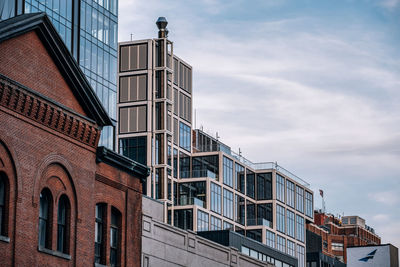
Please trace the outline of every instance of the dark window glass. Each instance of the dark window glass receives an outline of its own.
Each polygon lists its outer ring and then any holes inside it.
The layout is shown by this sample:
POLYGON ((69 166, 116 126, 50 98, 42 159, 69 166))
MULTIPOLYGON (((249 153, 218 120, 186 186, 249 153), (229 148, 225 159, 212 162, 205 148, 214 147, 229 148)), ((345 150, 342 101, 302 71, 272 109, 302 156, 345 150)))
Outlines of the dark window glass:
POLYGON ((257 204, 257 225, 263 225, 272 228, 273 216, 272 205, 271 203, 268 203, 264 204, 257 204))
POLYGON ((107 206, 104 204, 96 204, 95 213, 95 263, 105 264, 105 235, 104 230, 106 214, 106 210, 107 206))
POLYGON ((246 170, 247 184, 247 190, 246 195, 252 198, 255 198, 255 176, 254 172, 250 171, 251 170, 246 170))
POLYGON ((259 242, 262 242, 262 231, 261 229, 259 230, 247 230, 246 232, 246 236, 250 238, 259 242))
POLYGON ((180 152, 179 156, 180 172, 180 178, 189 178, 190 176, 190 157, 184 153, 180 152))
POLYGON ((206 183, 204 182, 194 182, 190 183, 179 183, 179 202, 175 204, 180 206, 187 205, 197 205, 204 208, 206 207, 206 183))
POLYGON ((295 238, 295 215, 292 211, 288 210, 287 211, 287 234, 292 237, 295 238))
POLYGON ((207 177, 215 179, 218 179, 219 167, 219 159, 218 155, 212 155, 208 156, 194 157, 192 159, 192 168, 193 170, 192 177, 196 178, 197 177, 207 177))
POLYGON ((52 197, 50 191, 47 189, 43 189, 40 195, 39 221, 39 246, 42 247, 46 248, 51 249, 51 232, 52 220, 51 222, 52 214, 52 197))
POLYGON ((245 199, 242 197, 238 195, 236 195, 235 198, 235 208, 236 206, 235 220, 236 222, 241 224, 244 225, 245 223, 245 199))
POLYGON ((242 193, 244 194, 245 192, 245 168, 242 166, 238 164, 235 164, 236 180, 236 189, 242 193))
POLYGON ((210 230, 212 231, 215 230, 221 230, 222 228, 222 223, 221 219, 216 218, 218 217, 211 216, 210 230))
POLYGON ((185 230, 193 230, 193 212, 190 208, 190 210, 174 210, 174 226, 178 227, 185 230))
POLYGON ((286 185, 287 187, 287 198, 286 202, 290 207, 294 208, 295 206, 294 207, 295 199, 294 201, 295 191, 295 187, 294 183, 288 180, 287 181, 286 185))
POLYGON ((297 211, 304 213, 304 189, 298 186, 296 186, 296 207, 297 211))
POLYGON ((69 247, 68 249, 69 242, 68 242, 70 222, 69 223, 70 213, 70 205, 67 196, 63 195, 62 195, 59 201, 58 208, 57 229, 57 251, 67 254, 69 253, 69 247))
POLYGON ((272 173, 263 173, 261 174, 257 174, 257 199, 260 200, 268 200, 272 199, 272 173))
POLYGON ((247 204, 247 225, 251 226, 252 225, 256 225, 256 215, 255 204, 251 202, 248 201, 247 204))
POLYGON ((274 233, 270 231, 266 230, 266 236, 267 246, 274 248, 275 248, 275 233, 274 233))
POLYGON ((141 136, 139 137, 133 137, 120 139, 120 150, 119 150, 121 154, 133 160, 143 164, 147 166, 147 137, 145 136, 141 136))
POLYGON ((5 236, 7 236, 7 227, 8 201, 7 197, 8 191, 8 181, 6 176, 2 173, 0 173, 0 235, 5 236))
POLYGON ((118 266, 119 262, 119 249, 120 245, 121 221, 121 215, 119 211, 116 208, 112 207, 111 212, 110 236, 110 265, 114 267, 114 266, 118 266))
POLYGON ((307 191, 306 192, 306 215, 311 218, 313 218, 313 197, 312 193, 311 193, 307 191))

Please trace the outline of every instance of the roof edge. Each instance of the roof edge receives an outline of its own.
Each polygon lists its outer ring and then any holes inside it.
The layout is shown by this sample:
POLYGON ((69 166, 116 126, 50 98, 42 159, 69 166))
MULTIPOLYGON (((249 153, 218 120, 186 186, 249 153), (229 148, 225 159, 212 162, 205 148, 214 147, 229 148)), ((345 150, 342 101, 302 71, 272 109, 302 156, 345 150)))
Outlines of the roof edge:
POLYGON ((107 148, 103 146, 97 147, 96 158, 96 163, 103 162, 119 169, 128 173, 132 174, 140 179, 142 183, 145 182, 146 178, 150 173, 150 169, 146 166, 117 153, 114 151, 107 148))

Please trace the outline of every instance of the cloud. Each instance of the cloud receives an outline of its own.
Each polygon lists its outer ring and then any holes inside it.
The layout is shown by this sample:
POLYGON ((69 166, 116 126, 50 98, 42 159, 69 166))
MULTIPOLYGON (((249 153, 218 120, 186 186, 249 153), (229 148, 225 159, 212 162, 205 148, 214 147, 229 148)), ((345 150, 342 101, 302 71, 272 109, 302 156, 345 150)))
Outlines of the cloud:
MULTIPOLYGON (((253 161, 276 161, 309 182, 314 190, 322 188, 328 197, 327 202, 328 211, 364 215, 369 224, 379 230, 384 240, 400 243, 399 224, 387 220, 398 221, 400 186, 398 182, 400 170, 400 77, 400 56, 396 36, 400 36, 397 25, 390 24, 392 12, 383 12, 378 19, 375 10, 377 2, 363 1, 359 6, 336 3, 328 12, 321 2, 305 9, 282 0, 275 6, 255 1, 255 6, 242 7, 244 1, 231 1, 228 5, 221 1, 206 0, 183 4, 179 1, 148 1, 120 1, 119 28, 121 40, 127 40, 132 32, 135 39, 154 38, 157 31, 154 23, 158 16, 166 16, 169 22, 170 38, 174 43, 174 52, 193 66, 193 106, 196 110, 196 124, 214 134, 218 131, 222 141, 237 151, 240 146, 244 155, 253 161), (312 14, 311 8, 318 9, 312 14)), ((394 10, 399 7, 399 1, 381 1, 384 8, 394 10)))
POLYGON ((371 193, 370 192, 369 197, 376 201, 385 205, 389 205, 392 206, 397 205, 400 201, 400 197, 398 193, 399 192, 389 191, 385 191, 383 192, 377 192, 371 193))

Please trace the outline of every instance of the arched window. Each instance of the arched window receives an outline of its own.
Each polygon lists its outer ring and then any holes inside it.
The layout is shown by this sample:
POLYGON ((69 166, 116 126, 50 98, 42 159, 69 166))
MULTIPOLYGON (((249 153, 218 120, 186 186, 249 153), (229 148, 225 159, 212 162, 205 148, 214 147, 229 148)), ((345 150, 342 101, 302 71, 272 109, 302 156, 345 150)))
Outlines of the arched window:
POLYGON ((3 236, 7 236, 8 234, 7 228, 8 224, 8 181, 7 177, 4 173, 0 173, 0 235, 3 236))
POLYGON ((59 200, 58 206, 57 229, 57 251, 67 254, 69 253, 69 242, 70 220, 70 206, 68 198, 66 195, 62 195, 59 200))
POLYGON ((96 204, 95 213, 95 263, 105 264, 105 236, 106 238, 104 231, 106 229, 105 224, 106 212, 107 206, 103 203, 98 203, 100 204, 96 204))
POLYGON ((51 235, 52 219, 51 221, 52 215, 52 196, 49 190, 50 189, 44 188, 46 189, 43 189, 40 195, 40 199, 39 220, 39 246, 44 248, 51 249, 51 235))
POLYGON ((118 266, 119 264, 120 245, 121 223, 121 214, 116 208, 112 207, 111 210, 111 214, 110 235, 110 265, 113 266, 118 266))

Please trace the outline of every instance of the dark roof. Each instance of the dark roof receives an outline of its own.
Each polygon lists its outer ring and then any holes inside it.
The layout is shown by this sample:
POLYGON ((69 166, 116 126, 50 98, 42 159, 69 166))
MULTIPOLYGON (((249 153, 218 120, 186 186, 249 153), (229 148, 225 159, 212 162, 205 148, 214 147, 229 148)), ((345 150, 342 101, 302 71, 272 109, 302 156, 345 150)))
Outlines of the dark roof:
POLYGON ((93 119, 99 126, 112 125, 112 122, 103 106, 90 85, 84 74, 68 49, 45 13, 32 13, 17 16, 0 22, 0 43, 4 41, 34 30, 41 40, 74 94, 89 118, 93 119))
POLYGON ((144 182, 146 178, 150 173, 150 169, 146 166, 141 164, 115 152, 105 147, 101 146, 102 147, 98 147, 97 151, 96 162, 103 162, 134 175, 135 176, 141 179, 142 182, 144 182))

